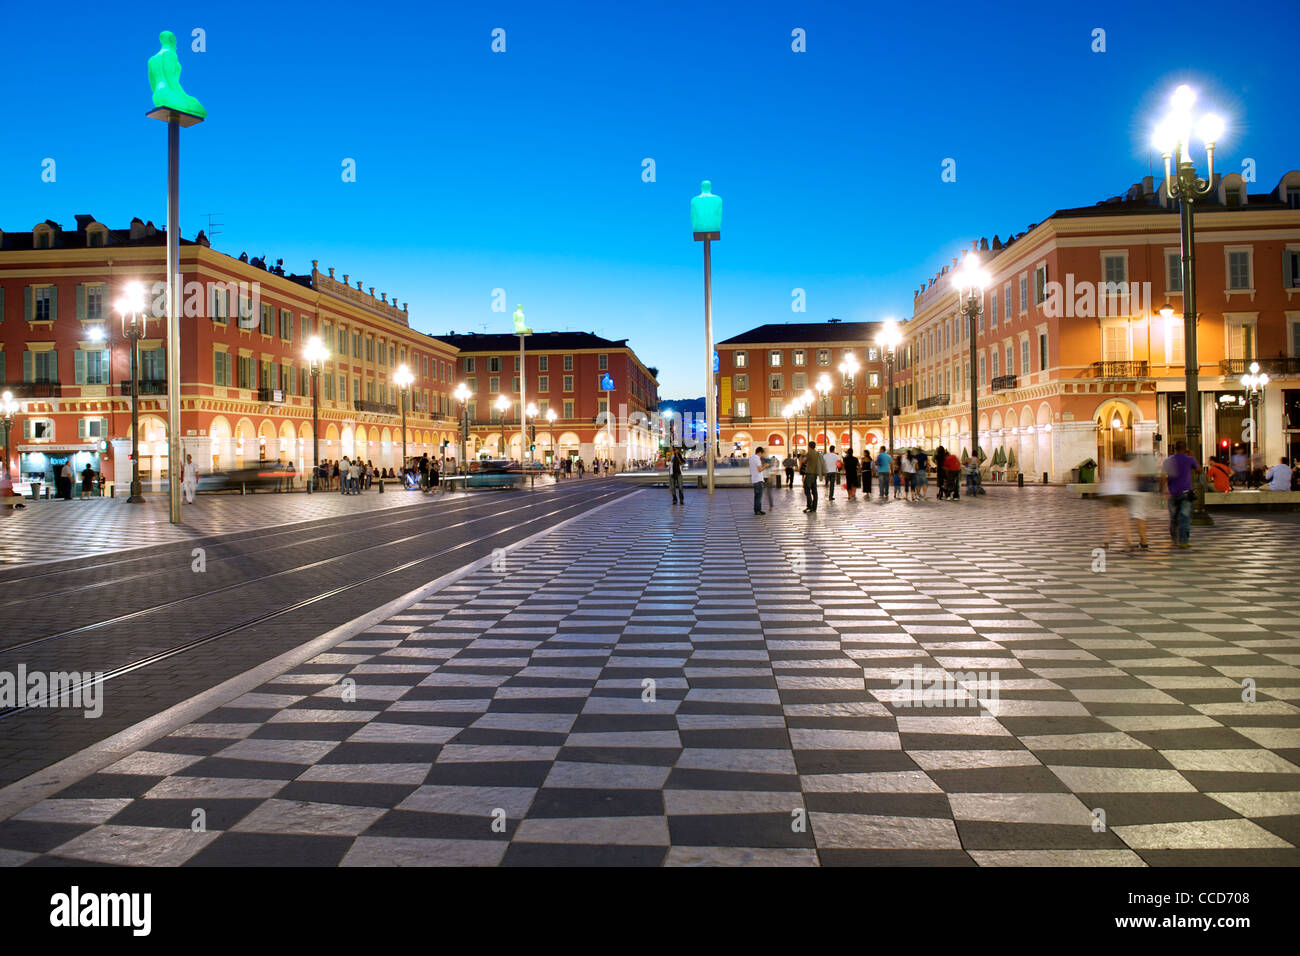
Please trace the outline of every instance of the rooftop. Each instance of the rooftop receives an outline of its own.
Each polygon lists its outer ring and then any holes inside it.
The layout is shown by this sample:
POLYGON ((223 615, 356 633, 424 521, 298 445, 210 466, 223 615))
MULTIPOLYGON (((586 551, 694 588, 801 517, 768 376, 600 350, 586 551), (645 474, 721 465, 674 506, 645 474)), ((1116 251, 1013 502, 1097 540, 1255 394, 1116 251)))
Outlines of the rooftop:
POLYGON ((844 322, 836 318, 823 322, 768 323, 719 342, 718 345, 785 343, 801 344, 822 342, 873 341, 881 322, 844 322))

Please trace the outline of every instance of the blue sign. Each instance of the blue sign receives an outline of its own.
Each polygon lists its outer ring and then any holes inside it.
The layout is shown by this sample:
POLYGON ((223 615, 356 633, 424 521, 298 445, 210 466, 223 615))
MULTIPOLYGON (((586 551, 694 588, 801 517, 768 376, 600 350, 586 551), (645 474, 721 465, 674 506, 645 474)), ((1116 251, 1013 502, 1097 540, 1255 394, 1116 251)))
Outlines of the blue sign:
POLYGON ((601 380, 601 390, 612 391, 616 387, 612 377, 609 373, 605 373, 601 380))
POLYGON ((720 365, 719 354, 716 349, 713 353, 713 370, 714 374, 718 373, 720 369, 720 365))

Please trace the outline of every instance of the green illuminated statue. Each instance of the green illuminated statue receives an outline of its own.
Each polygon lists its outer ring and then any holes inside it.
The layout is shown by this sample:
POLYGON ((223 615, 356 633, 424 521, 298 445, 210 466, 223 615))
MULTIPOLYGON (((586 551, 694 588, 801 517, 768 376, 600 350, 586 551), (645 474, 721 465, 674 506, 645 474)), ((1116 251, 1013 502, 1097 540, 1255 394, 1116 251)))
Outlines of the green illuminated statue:
POLYGON ((720 234, 722 211, 722 198, 711 193, 711 182, 706 180, 701 183, 701 194, 691 199, 691 220, 693 233, 700 234, 720 234))
POLYGON ((148 76, 155 107, 173 110, 201 118, 206 118, 206 111, 199 101, 185 92, 180 83, 181 65, 176 51, 177 37, 170 31, 163 31, 160 35, 161 49, 148 60, 148 76))
POLYGON ((515 329, 515 334, 522 335, 527 335, 532 334, 532 330, 526 327, 524 313, 521 305, 517 305, 516 311, 514 313, 513 318, 515 329))

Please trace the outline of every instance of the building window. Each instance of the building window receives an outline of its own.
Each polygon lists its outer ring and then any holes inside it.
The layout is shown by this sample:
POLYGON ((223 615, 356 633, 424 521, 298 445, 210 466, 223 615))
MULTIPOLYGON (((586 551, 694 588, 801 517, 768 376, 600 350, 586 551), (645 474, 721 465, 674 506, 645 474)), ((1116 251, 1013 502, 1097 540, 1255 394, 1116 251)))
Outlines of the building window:
POLYGON ((1300 209, 1300 187, 1288 186, 1286 190, 1286 201, 1290 209, 1300 209))
POLYGON ((1020 359, 1021 373, 1027 375, 1030 371, 1030 346, 1028 338, 1021 339, 1021 355, 1020 359))
POLYGON ((293 337, 293 318, 292 313, 288 310, 282 309, 279 314, 280 330, 280 337, 287 341, 292 341, 293 337))
POLYGON ((1229 251, 1228 255, 1228 290, 1247 290, 1253 288, 1251 273, 1251 255, 1249 251, 1229 251))
POLYGON ((1006 356, 1005 373, 1012 376, 1015 372, 1014 365, 1014 351, 1012 346, 1009 343, 1006 347, 1006 356))
POLYGON ((868 373, 867 378, 867 384, 869 388, 880 388, 881 377, 879 372, 873 371, 868 373))
POLYGON ((990 317, 989 323, 991 328, 996 328, 999 319, 998 306, 998 293, 995 291, 990 292, 990 309, 989 313, 990 317))
POLYGON ((268 336, 274 334, 274 311, 271 305, 263 303, 261 306, 261 311, 259 323, 259 329, 260 333, 268 336))
POLYGON ((84 286, 85 305, 84 318, 91 320, 101 320, 105 317, 104 306, 106 289, 104 285, 97 284, 84 286))
POLYGON ((982 353, 979 357, 978 371, 979 373, 979 385, 982 386, 985 384, 985 357, 982 353))
POLYGON ((375 362, 375 340, 371 337, 367 337, 365 342, 366 362, 375 362))
POLYGON ((570 354, 566 354, 563 358, 563 371, 573 371, 573 356, 570 354))
POLYGON ((994 379, 1000 376, 999 368, 999 356, 996 349, 991 349, 991 374, 994 379))
POLYGON ((1028 281, 1027 277, 1021 276, 1019 283, 1019 310, 1020 314, 1025 314, 1028 310, 1028 281))
POLYGON ((109 380, 108 354, 107 350, 79 350, 75 351, 75 383, 79 385, 101 385, 108 384, 109 380))
POLYGON ((775 398, 769 397, 769 417, 778 417, 782 415, 785 409, 785 404, 783 398, 775 398))
POLYGON ((608 354, 598 354, 598 370, 603 371, 608 369, 608 354))
POLYGON ((782 364, 782 352, 779 350, 771 350, 769 353, 769 367, 780 367, 782 364))
POLYGON ((28 320, 37 321, 50 321, 55 312, 54 301, 56 293, 53 286, 34 287, 32 298, 32 309, 28 320))
POLYGON ((563 417, 566 419, 572 419, 574 416, 574 400, 564 400, 563 405, 563 417))
POLYGON ((831 349, 819 349, 817 353, 817 364, 820 366, 829 366, 831 363, 831 349))
POLYGON ((548 371, 548 355, 540 355, 538 358, 538 367, 540 372, 544 372, 548 371))
POLYGON ((804 366, 806 363, 806 352, 802 349, 797 349, 792 351, 792 364, 795 366, 804 366))
POLYGON ((1126 282, 1126 257, 1122 255, 1105 255, 1103 259, 1103 278, 1106 283, 1121 283, 1126 282))
POLYGON ((747 417, 749 414, 749 409, 747 401, 743 400, 740 400, 735 403, 735 415, 738 417, 747 417))
POLYGON ((1181 293, 1183 289, 1183 283, 1181 253, 1169 250, 1166 254, 1166 275, 1167 291, 1171 293, 1181 293))
POLYGON ((549 391, 549 375, 540 375, 538 381, 538 392, 545 392, 549 391))
POLYGON ((1045 371, 1048 367, 1048 338, 1046 332, 1039 332, 1039 371, 1045 371))
POLYGON ((1048 274, 1047 265, 1044 264, 1037 267, 1034 272, 1035 282, 1035 305, 1040 305, 1046 300, 1046 287, 1048 280, 1048 274))
POLYGON ((231 377, 231 358, 228 353, 217 350, 214 354, 214 376, 213 383, 217 386, 234 386, 231 377))
POLYGON ((352 334, 353 357, 359 360, 362 356, 362 338, 360 333, 354 332, 352 334))
POLYGON ((871 362, 879 361, 879 353, 877 347, 869 347, 867 350, 867 359, 871 362))
POLYGON ((808 377, 807 373, 794 373, 792 376, 792 387, 794 391, 801 392, 807 389, 808 385, 808 377))
POLYGON ((749 379, 747 374, 739 374, 734 376, 734 387, 736 391, 741 392, 749 391, 749 379))
POLYGON ((473 373, 475 370, 475 357, 471 356, 467 356, 463 358, 463 370, 468 373, 473 373))
POLYGON ((500 389, 500 380, 499 376, 491 376, 489 379, 489 392, 494 393, 498 393, 500 389))
POLYGON ((516 375, 512 377, 512 391, 516 393, 520 392, 520 377, 516 375))
POLYGON ((733 353, 733 363, 735 368, 747 368, 747 351, 737 351, 733 353))
POLYGON ((1300 288, 1300 250, 1294 249, 1288 249, 1284 251, 1283 270, 1285 287, 1289 289, 1300 288))
MULTIPOLYGON (((563 392, 572 392, 574 385, 574 375, 563 375, 563 392)), ((565 416, 569 418, 573 416, 565 416)))
POLYGON ((770 375, 769 384, 769 391, 783 391, 783 375, 779 373, 774 374, 770 375))

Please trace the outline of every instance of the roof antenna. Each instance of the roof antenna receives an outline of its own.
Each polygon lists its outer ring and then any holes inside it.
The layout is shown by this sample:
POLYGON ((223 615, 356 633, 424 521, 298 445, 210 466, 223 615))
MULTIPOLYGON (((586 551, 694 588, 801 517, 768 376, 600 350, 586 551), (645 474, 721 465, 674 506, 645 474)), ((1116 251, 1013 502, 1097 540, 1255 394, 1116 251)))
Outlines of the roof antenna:
POLYGON ((213 236, 221 234, 219 230, 215 228, 225 225, 220 222, 214 222, 214 217, 222 214, 218 213, 207 213, 208 225, 207 236, 210 240, 213 236))

